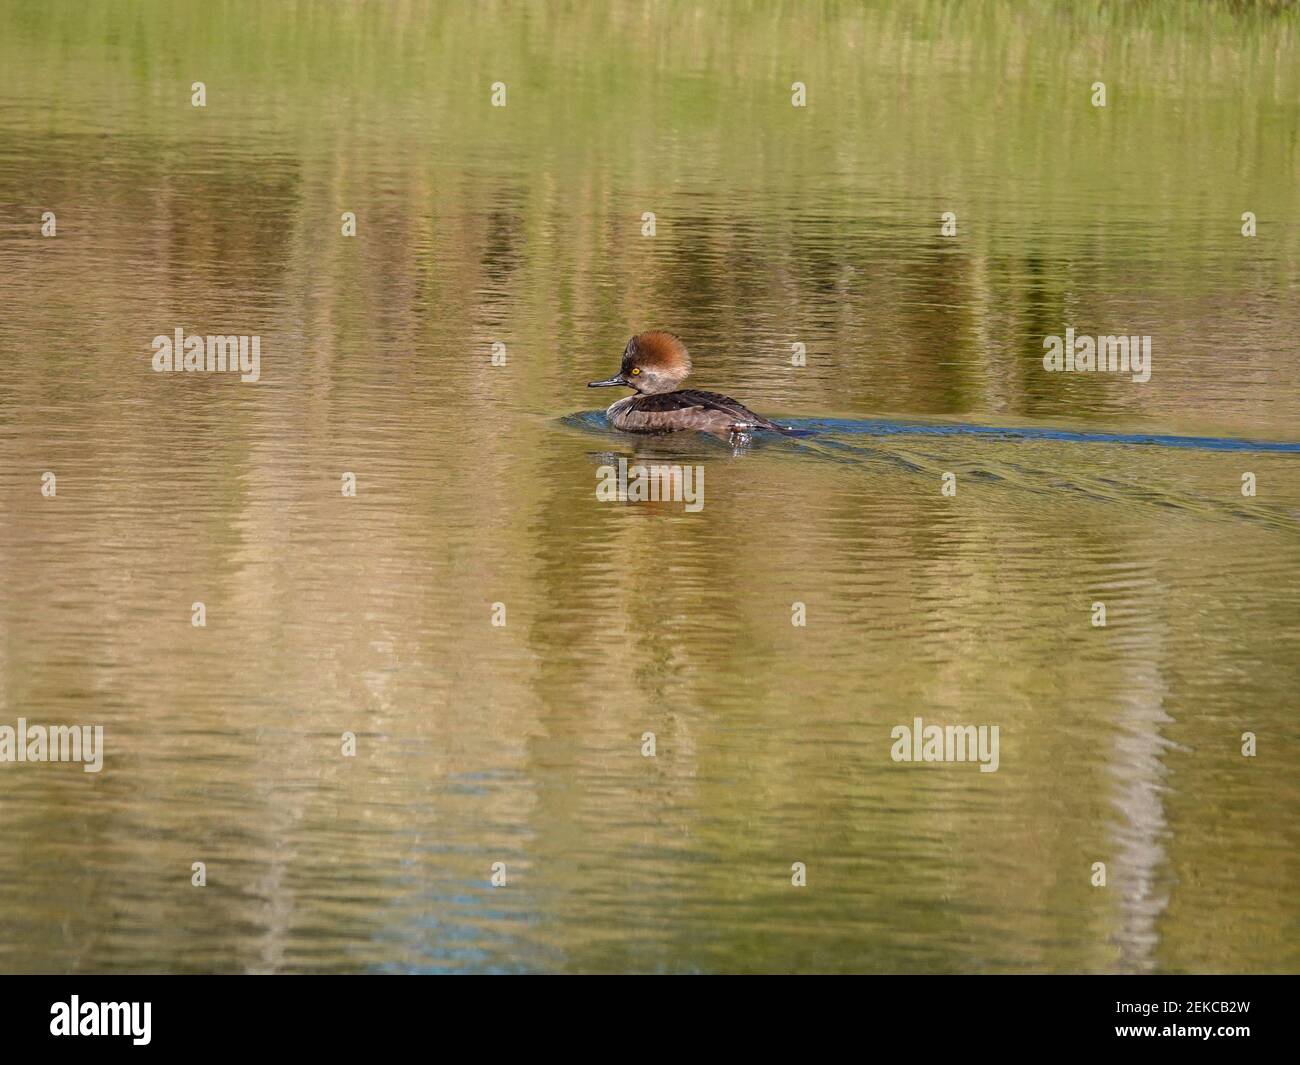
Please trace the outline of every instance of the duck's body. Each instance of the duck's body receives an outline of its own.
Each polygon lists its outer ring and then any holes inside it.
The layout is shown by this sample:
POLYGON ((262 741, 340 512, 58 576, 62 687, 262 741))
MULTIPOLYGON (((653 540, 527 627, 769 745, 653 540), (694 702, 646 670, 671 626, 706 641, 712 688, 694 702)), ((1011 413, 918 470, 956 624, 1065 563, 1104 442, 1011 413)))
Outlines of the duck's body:
POLYGON ((655 394, 639 394, 620 399, 607 409, 606 414, 611 425, 622 431, 638 433, 661 433, 685 430, 698 430, 722 435, 742 433, 757 429, 781 432, 786 430, 751 411, 739 402, 721 394, 700 390, 689 389, 655 394))
POLYGON ((625 348, 619 373, 607 380, 590 382, 588 387, 626 386, 634 389, 637 394, 618 400, 606 410, 608 421, 619 430, 635 433, 663 433, 687 430, 703 431, 726 437, 761 430, 787 433, 792 432, 753 412, 737 401, 719 393, 675 387, 690 373, 691 361, 684 345, 672 334, 652 330, 633 337, 625 348))

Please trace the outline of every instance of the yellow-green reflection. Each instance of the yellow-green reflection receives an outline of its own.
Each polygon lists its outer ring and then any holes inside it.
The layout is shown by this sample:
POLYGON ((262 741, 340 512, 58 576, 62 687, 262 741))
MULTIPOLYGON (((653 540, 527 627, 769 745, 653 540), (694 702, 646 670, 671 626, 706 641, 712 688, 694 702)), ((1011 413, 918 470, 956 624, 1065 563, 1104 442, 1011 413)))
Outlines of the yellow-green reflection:
POLYGON ((7 970, 561 969, 565 970, 1294 971, 1298 490, 1295 456, 1058 443, 837 435, 730 451, 694 440, 634 445, 559 420, 595 403, 582 384, 610 372, 629 332, 672 327, 693 347, 698 385, 724 389, 770 415, 855 419, 885 416, 1296 440, 1300 51, 1295 14, 1235 4, 533 5, 7 4, 0 6, 0 500, 0 721, 102 722, 109 752, 98 777, 67 766, 0 766, 0 966, 7 970), (707 468, 705 509, 597 504, 594 473, 606 452, 666 455, 707 468), (152 373, 150 338, 174 330, 262 335, 260 383, 152 373), (1001 769, 893 764, 889 731, 915 717, 1001 726, 1001 769), (1153 336, 1152 381, 1043 373, 1041 337, 1065 330, 1153 336), (39 237, 41 211, 57 213, 58 238, 39 237), (794 80, 808 83, 809 107, 789 106, 794 80), (793 861, 808 863, 808 888, 789 886, 793 861), (1109 887, 1089 886, 1092 862, 1107 862, 1109 887), (495 80, 509 84, 508 107, 488 106, 495 80), (341 212, 357 212, 358 237, 340 237, 341 212), (341 472, 358 474, 358 498, 340 496, 341 472), (1259 735, 1259 757, 1240 756, 1242 732, 1259 735), (359 734, 357 758, 339 756, 345 730, 359 734), (958 238, 939 235, 942 212, 957 213, 958 238))

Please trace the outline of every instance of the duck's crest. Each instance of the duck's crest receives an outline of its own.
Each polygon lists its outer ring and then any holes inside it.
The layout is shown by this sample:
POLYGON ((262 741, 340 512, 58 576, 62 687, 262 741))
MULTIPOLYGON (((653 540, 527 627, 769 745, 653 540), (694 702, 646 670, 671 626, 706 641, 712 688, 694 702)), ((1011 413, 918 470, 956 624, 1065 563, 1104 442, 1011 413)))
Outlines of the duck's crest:
POLYGON ((638 334, 629 341, 625 354, 625 367, 635 366, 668 374, 679 380, 687 376, 692 368, 691 358, 684 344, 673 334, 665 331, 653 330, 638 334))

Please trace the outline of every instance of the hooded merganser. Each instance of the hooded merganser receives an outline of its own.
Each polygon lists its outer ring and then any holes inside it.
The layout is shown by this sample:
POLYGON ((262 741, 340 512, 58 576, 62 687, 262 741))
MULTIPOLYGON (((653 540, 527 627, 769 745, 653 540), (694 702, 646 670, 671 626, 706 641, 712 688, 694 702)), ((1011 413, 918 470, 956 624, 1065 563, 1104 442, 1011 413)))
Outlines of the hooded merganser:
POLYGON ((675 335, 661 331, 647 331, 632 337, 624 350, 619 373, 608 379, 588 383, 589 388, 623 386, 633 388, 637 394, 616 401, 606 411, 609 422, 619 430, 636 433, 663 433, 682 430, 701 430, 724 438, 760 429, 790 434, 796 431, 774 424, 727 396, 694 389, 681 390, 676 387, 690 374, 692 363, 686 348, 675 335))

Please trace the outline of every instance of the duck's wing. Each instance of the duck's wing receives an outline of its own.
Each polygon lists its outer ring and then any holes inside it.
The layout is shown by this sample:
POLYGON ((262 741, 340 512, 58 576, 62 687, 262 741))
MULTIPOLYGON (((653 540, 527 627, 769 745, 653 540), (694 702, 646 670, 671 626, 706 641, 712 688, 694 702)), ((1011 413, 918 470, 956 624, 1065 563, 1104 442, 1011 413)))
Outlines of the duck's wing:
MULTIPOLYGON (((782 431, 781 427, 758 415, 740 403, 724 395, 695 389, 686 389, 671 392, 643 395, 636 398, 633 409, 650 416, 671 412, 697 411, 701 421, 715 426, 721 419, 718 415, 725 415, 736 429, 759 428, 782 431)), ((680 422, 682 415, 677 414, 673 421, 680 422)))

